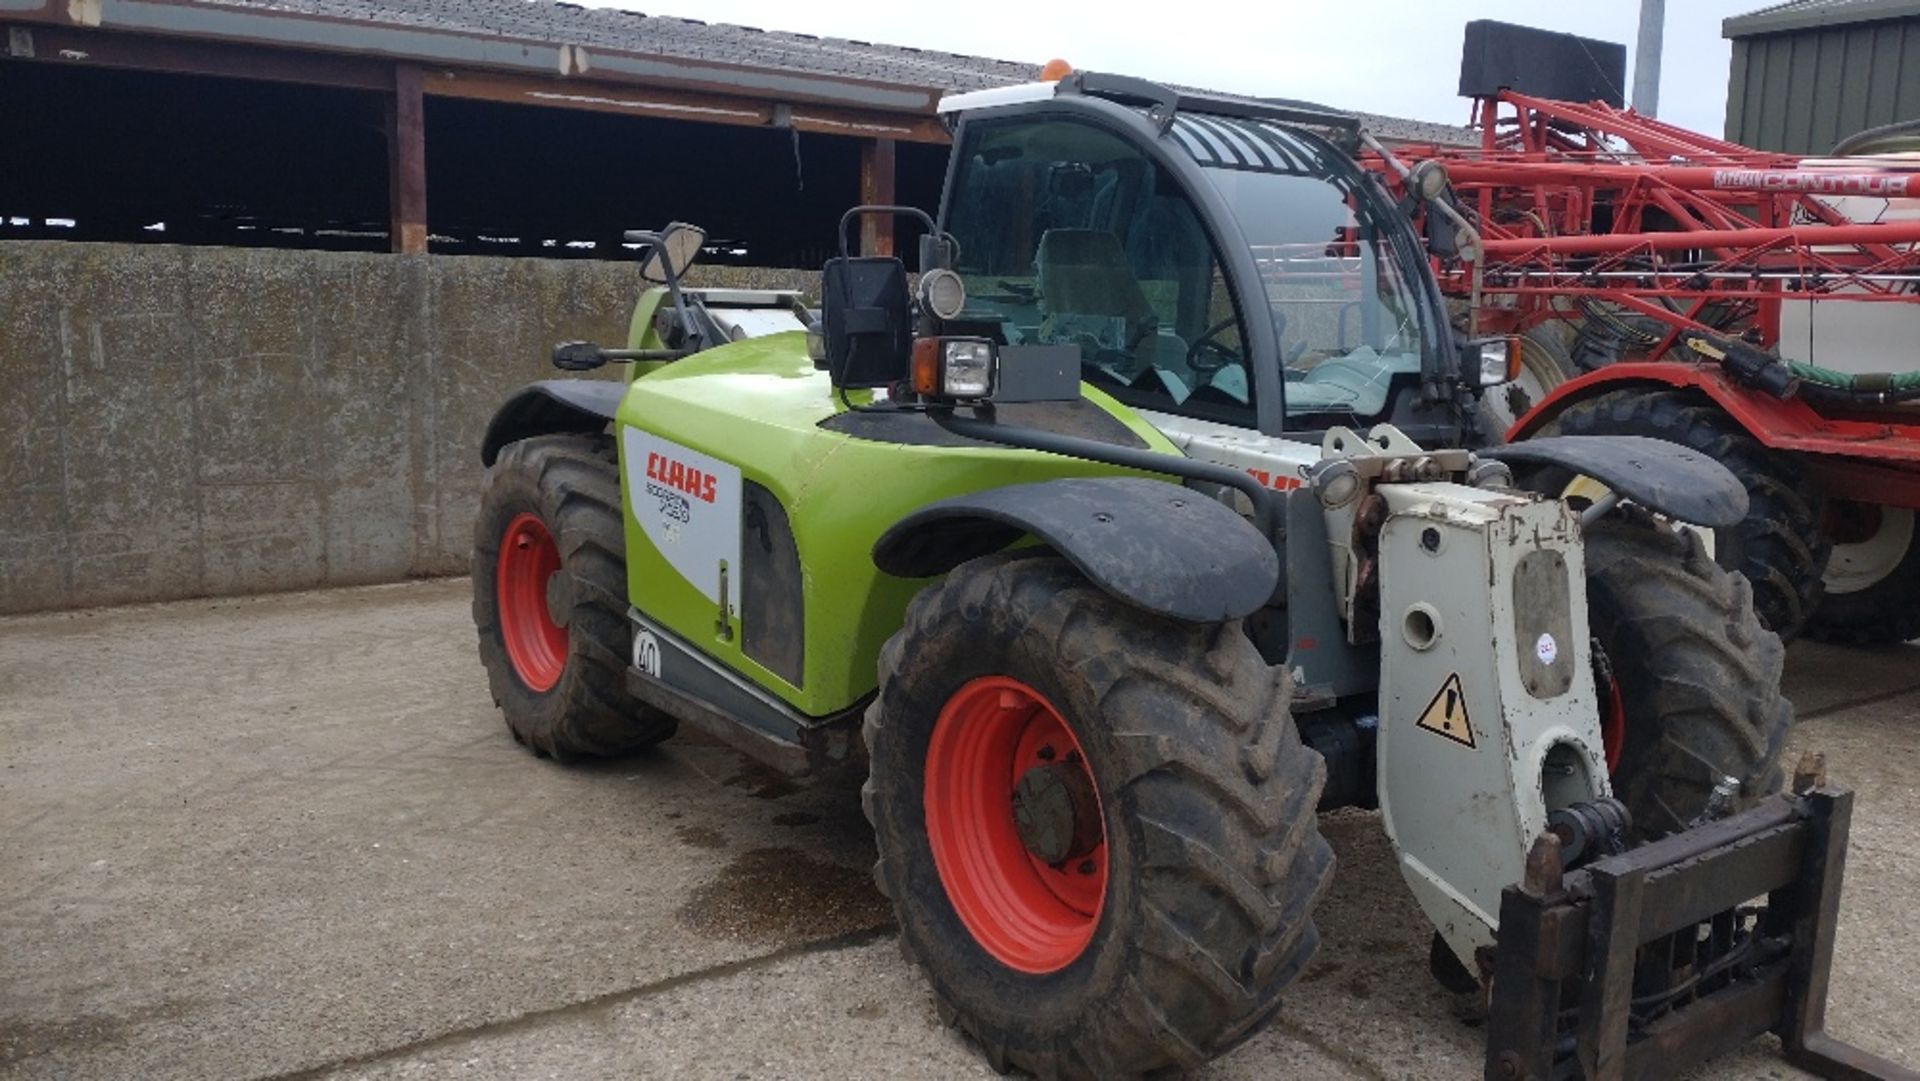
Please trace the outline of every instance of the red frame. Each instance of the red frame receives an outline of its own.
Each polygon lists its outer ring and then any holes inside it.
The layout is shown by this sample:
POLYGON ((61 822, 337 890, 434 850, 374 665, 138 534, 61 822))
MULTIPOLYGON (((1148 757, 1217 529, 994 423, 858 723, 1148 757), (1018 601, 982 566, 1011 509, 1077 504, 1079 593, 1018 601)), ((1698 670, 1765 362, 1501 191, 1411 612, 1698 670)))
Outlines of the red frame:
MULTIPOLYGON (((1559 386, 1513 427, 1509 438, 1529 436, 1571 404, 1624 386, 1688 388, 1707 396, 1768 447, 1806 455, 1815 480, 1834 497, 1920 509, 1920 407, 1828 405, 1798 397, 1782 399, 1736 383, 1720 370, 1675 347, 1685 331, 1716 331, 1699 320, 1710 305, 1737 307, 1748 337, 1767 349, 1778 345, 1782 301, 1816 299, 1854 303, 1920 303, 1920 218, 1854 223, 1815 195, 1863 195, 1920 200, 1920 163, 1863 162, 1860 167, 1803 167, 1800 157, 1753 150, 1601 103, 1562 102, 1505 91, 1473 104, 1479 147, 1431 145, 1396 147, 1398 159, 1441 161, 1460 203, 1474 210, 1484 247, 1481 266, 1435 257, 1434 269, 1447 295, 1477 301, 1473 316, 1477 334, 1516 333, 1569 316, 1585 297, 1664 323, 1667 332, 1631 357, 1559 386)), ((1400 195, 1405 191, 1398 174, 1377 156, 1362 159, 1400 195)))
MULTIPOLYGON (((1752 150, 1600 103, 1559 102, 1507 91, 1474 104, 1481 146, 1410 145, 1397 149, 1396 157, 1442 161, 1459 200, 1476 211, 1485 248, 1476 321, 1487 332, 1514 333, 1566 315, 1556 301, 1584 296, 1606 301, 1667 324, 1671 330, 1642 359, 1662 359, 1685 328, 1708 329, 1694 318, 1710 303, 1750 306, 1758 343, 1771 348, 1778 341, 1780 305, 1786 299, 1843 299, 1849 302, 1916 302, 1911 275, 1920 275, 1920 219, 1855 224, 1815 196, 1821 193, 1920 197, 1920 162, 1911 167, 1803 168, 1799 157, 1752 150), (1685 268, 1665 266, 1673 252, 1687 253, 1685 268)), ((1435 260, 1444 292, 1462 298, 1474 296, 1473 266, 1455 261, 1435 260)), ((1366 162, 1397 189, 1400 179, 1383 161, 1370 157, 1366 162)))

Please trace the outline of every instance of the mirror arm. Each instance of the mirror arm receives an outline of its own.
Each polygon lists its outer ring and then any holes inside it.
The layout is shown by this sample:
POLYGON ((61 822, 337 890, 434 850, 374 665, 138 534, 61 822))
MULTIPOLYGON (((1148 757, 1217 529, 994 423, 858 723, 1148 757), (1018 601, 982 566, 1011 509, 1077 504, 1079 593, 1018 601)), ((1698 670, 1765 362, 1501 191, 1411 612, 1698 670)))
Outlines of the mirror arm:
POLYGON ((681 359, 692 354, 693 350, 677 349, 604 349, 600 351, 602 358, 611 361, 671 361, 681 359))

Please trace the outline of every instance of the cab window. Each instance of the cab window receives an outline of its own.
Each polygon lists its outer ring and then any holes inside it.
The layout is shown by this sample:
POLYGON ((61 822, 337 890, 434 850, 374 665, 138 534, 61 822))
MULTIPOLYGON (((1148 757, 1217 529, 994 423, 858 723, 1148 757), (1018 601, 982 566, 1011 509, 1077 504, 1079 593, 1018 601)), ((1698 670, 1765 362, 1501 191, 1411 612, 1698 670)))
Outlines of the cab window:
POLYGON ((1136 147, 1103 129, 1071 120, 975 122, 960 150, 944 226, 958 241, 957 269, 968 288, 968 319, 997 324, 1008 344, 1071 344, 1080 348, 1083 378, 1130 405, 1254 427, 1253 381, 1241 321, 1221 264, 1190 200, 1174 180, 1136 147))

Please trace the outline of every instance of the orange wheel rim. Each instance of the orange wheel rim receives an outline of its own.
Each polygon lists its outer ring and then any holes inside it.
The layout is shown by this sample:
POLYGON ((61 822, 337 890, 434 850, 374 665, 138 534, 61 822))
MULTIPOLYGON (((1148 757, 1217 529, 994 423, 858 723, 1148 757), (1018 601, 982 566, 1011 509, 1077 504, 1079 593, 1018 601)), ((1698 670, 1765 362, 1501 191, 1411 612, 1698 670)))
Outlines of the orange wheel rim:
POLYGON ((935 722, 924 767, 925 818, 933 860, 947 898, 973 939, 998 962, 1023 973, 1042 974, 1062 970, 1083 954, 1099 921, 1109 881, 1108 846, 1094 778, 1079 742, 1054 706, 1028 685, 1003 675, 970 680, 949 699, 935 722), (1034 846, 1037 793, 1070 801, 1072 824, 1062 858, 1047 860, 1034 846))
POLYGON ((534 692, 545 692, 555 686, 565 668, 569 632, 550 617, 547 596, 549 580, 560 568, 560 554, 550 531, 537 515, 522 512, 506 525, 496 566, 496 593, 502 639, 512 668, 522 683, 534 692))

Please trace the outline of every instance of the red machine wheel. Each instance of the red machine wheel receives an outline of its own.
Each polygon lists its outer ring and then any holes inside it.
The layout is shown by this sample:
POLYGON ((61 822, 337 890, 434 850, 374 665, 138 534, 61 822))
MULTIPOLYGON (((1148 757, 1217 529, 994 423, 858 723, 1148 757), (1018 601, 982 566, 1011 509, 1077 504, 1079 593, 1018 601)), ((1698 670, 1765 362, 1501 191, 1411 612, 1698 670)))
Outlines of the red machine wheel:
POLYGON ((499 603, 501 636, 516 675, 531 691, 544 692, 552 688, 564 671, 568 640, 567 630, 552 619, 547 602, 548 582, 561 568, 559 549, 545 524, 534 513, 521 513, 509 522, 501 541, 496 570, 496 587, 499 603))
POLYGON ((1920 513, 1906 508, 1837 500, 1830 504, 1824 527, 1834 546, 1824 574, 1825 596, 1809 624, 1808 634, 1824 641, 1866 645, 1895 644, 1920 637, 1920 513))
POLYGON ((1107 885, 1107 842, 1095 781, 1080 744, 1056 709, 1030 686, 1005 676, 986 676, 963 685, 940 712, 930 739, 925 768, 925 812, 930 849, 943 886, 957 914, 981 947, 1009 968, 1038 975, 1066 967, 1084 951, 1098 921, 1107 885))

